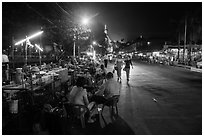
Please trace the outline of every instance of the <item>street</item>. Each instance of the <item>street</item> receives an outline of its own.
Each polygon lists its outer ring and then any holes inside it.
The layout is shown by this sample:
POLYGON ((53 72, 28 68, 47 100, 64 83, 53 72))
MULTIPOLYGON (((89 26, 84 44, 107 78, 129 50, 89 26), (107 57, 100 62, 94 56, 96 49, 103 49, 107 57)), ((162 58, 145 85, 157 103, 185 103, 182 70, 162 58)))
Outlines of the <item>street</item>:
MULTIPOLYGON (((127 85, 126 79, 126 75, 124 71, 122 73, 122 78, 120 98, 118 106, 119 108, 119 115, 121 119, 125 121, 131 130, 137 135, 158 135, 177 135, 198 134, 202 134, 202 73, 192 72, 183 68, 175 67, 171 66, 167 66, 156 64, 150 64, 142 62, 134 62, 134 69, 131 69, 130 76, 130 81, 127 85)), ((112 71, 113 64, 108 64, 108 71, 112 71)), ((121 127, 121 130, 125 130, 126 129, 121 127)), ((116 74, 115 72, 114 77, 117 78, 116 74)), ((121 131, 118 130, 116 133, 121 131)))
POLYGON ((202 135, 202 2, 139 2, 133 1, 129 2, 123 1, 105 2, 90 1, 68 2, 12 2, 2 1, 2 12, 2 133, 6 135, 74 135, 78 134, 83 135, 202 135), (121 64, 124 60, 120 81, 113 69, 116 59, 117 63, 115 69, 121 69, 121 64), (130 70, 130 76, 126 77, 126 71, 129 75, 129 69, 124 72, 123 68, 128 68, 133 64, 130 70), (112 74, 106 72, 114 72, 114 78, 112 74), (120 95, 117 94, 120 88, 120 95), (113 81, 113 77, 117 82, 113 81))

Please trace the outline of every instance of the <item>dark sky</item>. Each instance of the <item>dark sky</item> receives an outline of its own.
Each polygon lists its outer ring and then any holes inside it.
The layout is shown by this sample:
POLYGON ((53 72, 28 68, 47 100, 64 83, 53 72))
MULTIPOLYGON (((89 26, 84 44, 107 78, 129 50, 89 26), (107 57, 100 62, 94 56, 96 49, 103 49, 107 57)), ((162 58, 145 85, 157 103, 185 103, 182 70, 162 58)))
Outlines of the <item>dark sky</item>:
POLYGON ((99 20, 108 26, 109 31, 111 38, 117 40, 123 37, 127 39, 133 39, 139 35, 143 35, 147 37, 166 37, 171 36, 172 30, 174 26, 174 22, 185 16, 186 13, 193 11, 199 8, 201 9, 201 3, 189 3, 185 2, 179 3, 178 2, 174 3, 166 2, 160 3, 156 2, 152 3, 148 2, 145 3, 137 2, 132 3, 128 2, 125 3, 121 2, 116 3, 94 3, 84 4, 84 7, 93 12, 99 12, 99 15, 94 20, 99 20))
MULTIPOLYGON (((78 2, 76 3, 58 3, 67 13, 64 12, 54 2, 38 3, 7 3, 3 2, 3 19, 2 21, 4 26, 8 22, 11 24, 15 24, 15 22, 21 22, 23 26, 25 26, 24 30, 21 29, 9 32, 16 37, 21 37, 22 34, 19 32, 29 32, 28 28, 32 28, 32 24, 34 30, 35 26, 45 25, 40 20, 44 18, 48 19, 52 21, 56 19, 61 19, 66 18, 67 14, 68 13, 71 14, 73 20, 75 21, 84 15, 89 16, 97 15, 92 20, 90 26, 95 32, 103 25, 106 24, 108 28, 110 37, 114 40, 119 40, 123 38, 127 40, 131 40, 136 38, 142 35, 145 37, 171 37, 175 30, 175 22, 177 22, 186 15, 184 14, 194 11, 201 11, 202 7, 202 2, 161 2, 163 3, 155 2, 152 3, 148 2, 106 2, 108 3, 101 2, 93 3, 89 2, 83 3, 78 2), (27 6, 28 4, 32 9, 27 6)), ((7 28, 3 28, 3 33, 7 32, 7 28)))

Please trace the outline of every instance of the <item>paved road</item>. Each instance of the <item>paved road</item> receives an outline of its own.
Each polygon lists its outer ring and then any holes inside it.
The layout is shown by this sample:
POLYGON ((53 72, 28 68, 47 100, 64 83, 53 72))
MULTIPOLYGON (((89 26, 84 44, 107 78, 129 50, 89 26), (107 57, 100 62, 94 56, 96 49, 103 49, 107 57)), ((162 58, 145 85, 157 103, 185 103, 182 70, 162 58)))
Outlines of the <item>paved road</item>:
MULTIPOLYGON (((134 134, 148 135, 152 134, 155 135, 159 134, 168 135, 177 135, 202 134, 202 73, 192 72, 183 68, 153 64, 149 64, 141 62, 134 62, 134 67, 131 71, 129 84, 127 84, 125 72, 122 72, 121 94, 119 104, 119 115, 129 126, 133 130, 134 134)), ((109 63, 108 71, 112 71, 113 65, 109 63)))

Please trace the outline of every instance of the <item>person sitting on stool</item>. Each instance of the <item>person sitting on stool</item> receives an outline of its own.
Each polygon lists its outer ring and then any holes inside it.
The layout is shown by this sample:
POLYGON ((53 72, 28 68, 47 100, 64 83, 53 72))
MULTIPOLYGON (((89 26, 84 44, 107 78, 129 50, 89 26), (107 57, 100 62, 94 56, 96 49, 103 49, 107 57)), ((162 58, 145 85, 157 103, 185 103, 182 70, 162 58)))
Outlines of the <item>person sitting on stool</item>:
MULTIPOLYGON (((77 85, 73 87, 70 93, 68 98, 69 98, 70 103, 74 104, 83 105, 87 106, 87 107, 89 110, 90 111, 94 110, 93 109, 93 107, 95 103, 93 102, 89 103, 89 102, 86 89, 83 88, 86 83, 86 79, 83 77, 78 77, 76 84, 77 85)), ((95 122, 91 119, 92 113, 93 112, 88 113, 89 116, 88 123, 92 123, 95 122)))
POLYGON ((108 72, 106 76, 107 81, 100 86, 98 91, 96 92, 95 93, 90 100, 96 102, 96 104, 103 104, 110 98, 114 95, 119 95, 119 89, 120 91, 119 84, 118 85, 117 81, 115 81, 113 77, 113 73, 112 72, 108 72))

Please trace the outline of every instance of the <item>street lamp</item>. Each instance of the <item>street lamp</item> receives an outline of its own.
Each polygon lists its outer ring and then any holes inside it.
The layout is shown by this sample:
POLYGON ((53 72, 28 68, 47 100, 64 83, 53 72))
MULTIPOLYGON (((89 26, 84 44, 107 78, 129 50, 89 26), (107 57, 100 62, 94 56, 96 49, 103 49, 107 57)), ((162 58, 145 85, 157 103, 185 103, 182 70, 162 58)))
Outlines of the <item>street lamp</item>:
POLYGON ((26 41, 35 37, 42 34, 43 32, 44 31, 39 31, 41 32, 38 32, 28 37, 27 37, 24 39, 14 44, 17 45, 18 45, 25 42, 26 41))
POLYGON ((25 63, 27 66, 27 49, 30 42, 29 41, 29 40, 42 34, 43 32, 44 31, 39 31, 41 32, 38 32, 30 36, 25 38, 26 39, 21 40, 13 45, 18 45, 23 43, 26 42, 25 51, 25 63))
POLYGON ((41 53, 43 50, 39 45, 35 44, 35 45, 39 51, 39 62, 41 67, 41 60, 42 56, 41 58, 41 53))
POLYGON ((86 17, 85 16, 82 20, 82 24, 84 25, 88 25, 89 23, 89 19, 86 17))
MULTIPOLYGON (((90 18, 84 17, 81 19, 81 25, 84 25, 85 26, 89 24, 90 20, 90 18)), ((74 39, 73 52, 73 57, 75 57, 76 45, 76 40, 78 36, 75 36, 79 34, 74 34, 74 39)), ((79 49, 78 48, 78 50, 79 50, 79 49)))
POLYGON ((95 42, 97 41, 94 41, 92 42, 93 46, 92 45, 93 50, 92 48, 93 54, 93 59, 95 60, 96 57, 95 56, 96 53, 94 49, 94 45, 98 44, 95 42))
POLYGON ((147 44, 148 46, 152 43, 148 41, 147 44))
POLYGON ((96 41, 93 41, 93 45, 96 45, 97 44, 96 41))
MULTIPOLYGON (((92 44, 94 46, 98 46, 96 47, 102 48, 102 45, 101 45, 95 41, 93 41, 92 44)), ((94 49, 94 47, 92 48, 94 49)), ((95 51, 96 50, 94 50, 94 51, 95 51)), ((100 51, 99 50, 99 52, 100 52, 100 51)))
POLYGON ((36 46, 38 50, 42 52, 43 50, 39 45, 35 44, 35 46, 36 46))
POLYGON ((76 35, 74 33, 74 40, 73 53, 74 58, 75 56, 75 47, 76 35))

